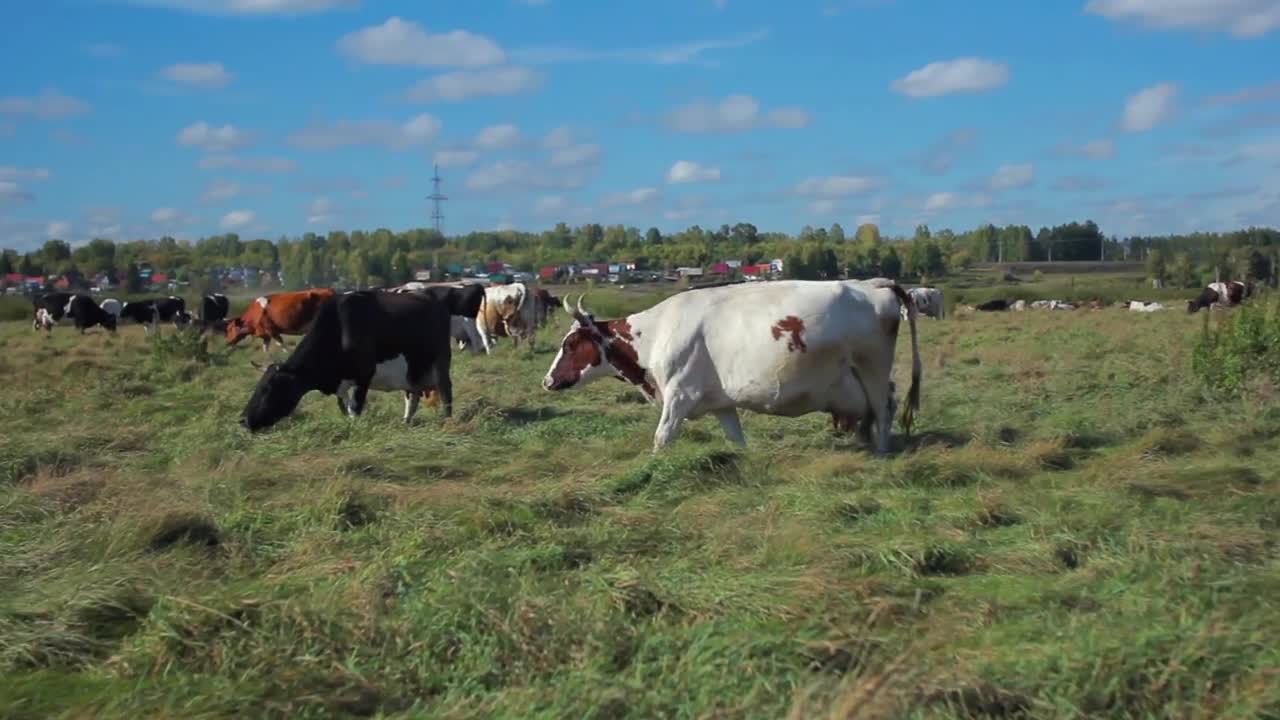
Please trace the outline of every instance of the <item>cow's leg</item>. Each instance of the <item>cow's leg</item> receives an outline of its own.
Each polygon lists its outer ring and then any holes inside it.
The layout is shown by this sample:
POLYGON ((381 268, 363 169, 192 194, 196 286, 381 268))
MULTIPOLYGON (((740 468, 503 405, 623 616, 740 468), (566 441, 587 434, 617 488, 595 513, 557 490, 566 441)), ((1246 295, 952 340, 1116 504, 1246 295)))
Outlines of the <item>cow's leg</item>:
POLYGON ((366 401, 369 390, 368 380, 363 383, 356 383, 352 395, 349 405, 349 413, 351 417, 357 417, 362 414, 366 401))
POLYGON ((269 349, 271 337, 267 336, 262 337, 262 348, 263 352, 269 354, 269 349))
POLYGON ((404 398, 405 403, 403 420, 405 424, 410 424, 413 417, 417 411, 421 395, 418 391, 405 391, 404 398))
POLYGON ((743 448, 747 445, 745 437, 736 408, 731 408, 718 410, 714 413, 722 426, 728 440, 738 446, 743 448))
POLYGON ((654 438, 654 452, 656 453, 669 446, 677 434, 684 419, 693 405, 692 399, 682 392, 670 387, 662 392, 664 400, 661 414, 654 438))
POLYGON ((283 349, 287 352, 289 349, 283 340, 283 337, 279 334, 274 334, 272 338, 283 349))
POLYGON ((350 382, 342 381, 335 392, 336 402, 341 413, 345 415, 349 415, 349 407, 346 401, 346 396, 351 386, 350 382))
POLYGON ((436 383, 435 387, 443 407, 443 414, 445 418, 452 418, 453 400, 452 382, 447 368, 436 373, 436 383))

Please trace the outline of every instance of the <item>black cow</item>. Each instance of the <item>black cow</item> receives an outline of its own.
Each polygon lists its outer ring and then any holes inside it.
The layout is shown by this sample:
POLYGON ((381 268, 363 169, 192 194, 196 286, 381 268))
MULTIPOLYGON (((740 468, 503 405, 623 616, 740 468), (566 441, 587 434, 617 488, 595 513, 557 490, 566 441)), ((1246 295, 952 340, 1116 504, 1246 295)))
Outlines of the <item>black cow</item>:
POLYGON ((451 339, 457 342, 459 350, 469 349, 474 352, 479 352, 480 338, 474 322, 485 297, 485 287, 477 283, 469 283, 460 287, 444 285, 435 285, 409 289, 404 286, 388 290, 378 289, 397 293, 410 293, 424 295, 449 304, 451 315, 451 339))
POLYGON ((86 329, 98 325, 114 334, 117 328, 117 318, 111 313, 103 309, 88 295, 79 294, 74 296, 68 305, 67 315, 72 319, 76 328, 83 334, 86 329))
POLYGON ((976 305, 975 310, 987 312, 1002 311, 1007 311, 1009 307, 1008 301, 1004 299, 995 299, 976 305))
POLYGON ((148 334, 154 330, 159 322, 172 322, 177 329, 189 324, 191 320, 190 314, 186 312, 185 300, 180 297, 170 296, 166 298, 154 298, 124 303, 121 309, 119 317, 121 321, 131 322, 144 325, 148 334))
POLYGON ((369 389, 404 392, 405 402, 404 422, 410 423, 422 396, 437 393, 443 401, 445 417, 451 417, 453 396, 450 375, 449 327, 452 307, 459 307, 463 301, 460 288, 444 302, 427 294, 362 291, 348 292, 323 305, 310 329, 284 364, 273 363, 265 368, 241 416, 241 424, 252 432, 268 428, 291 413, 306 393, 313 390, 337 396, 339 409, 353 417, 361 415, 369 389))
POLYGON ((33 300, 33 330, 44 329, 51 332, 52 327, 63 319, 67 314, 74 294, 69 292, 54 291, 35 296, 33 300))
POLYGON ((225 295, 218 293, 202 296, 199 315, 195 320, 201 331, 207 331, 221 334, 225 333, 226 322, 229 314, 229 302, 225 295))

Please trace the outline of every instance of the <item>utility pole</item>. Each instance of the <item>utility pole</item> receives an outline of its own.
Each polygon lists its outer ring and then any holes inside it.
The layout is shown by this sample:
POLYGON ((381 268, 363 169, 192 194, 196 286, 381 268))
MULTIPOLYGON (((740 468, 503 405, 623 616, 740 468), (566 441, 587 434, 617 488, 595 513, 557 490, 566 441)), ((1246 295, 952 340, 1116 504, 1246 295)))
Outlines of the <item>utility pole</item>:
MULTIPOLYGON (((432 217, 434 229, 440 237, 440 241, 443 242, 442 223, 444 216, 442 210, 442 202, 448 198, 440 193, 440 187, 441 179, 438 172, 438 165, 433 165, 433 193, 427 197, 432 201, 432 217)), ((439 266, 438 259, 438 247, 433 250, 432 269, 432 280, 438 279, 439 266)))

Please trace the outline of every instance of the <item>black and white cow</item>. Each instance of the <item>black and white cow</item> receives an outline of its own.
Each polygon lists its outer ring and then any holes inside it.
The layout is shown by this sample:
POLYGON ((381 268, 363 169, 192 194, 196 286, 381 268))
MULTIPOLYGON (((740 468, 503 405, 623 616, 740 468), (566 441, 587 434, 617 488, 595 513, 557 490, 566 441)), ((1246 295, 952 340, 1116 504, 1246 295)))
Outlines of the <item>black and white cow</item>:
POLYGON ((191 316, 186 312, 185 299, 175 296, 164 298, 152 298, 124 303, 119 314, 120 322, 143 324, 148 335, 155 330, 158 322, 172 322, 176 328, 181 328, 190 322, 191 316))
POLYGON ((201 298, 199 314, 194 320, 201 331, 207 331, 221 334, 225 333, 226 323, 229 313, 229 302, 225 295, 218 293, 206 294, 201 298))
POLYGON ((1200 294, 1196 299, 1187 301, 1187 312, 1193 314, 1204 308, 1239 305, 1249 293, 1246 284, 1237 280, 1228 282, 1214 282, 1203 288, 1200 294))
POLYGON ((462 302, 460 289, 443 301, 425 294, 366 291, 347 292, 321 307, 311 328, 286 361, 260 368, 262 375, 241 415, 241 425, 253 432, 268 428, 292 413, 304 395, 313 390, 337 396, 339 409, 354 418, 362 413, 369 389, 404 392, 404 422, 410 422, 423 395, 438 395, 443 402, 445 418, 452 415, 451 359, 449 329, 452 308, 462 302))
POLYGON ((70 308, 70 303, 75 294, 69 292, 56 291, 34 296, 33 301, 33 331, 42 329, 49 331, 66 317, 70 308))
POLYGON ((114 334, 117 327, 117 317, 100 306, 89 295, 76 294, 69 303, 67 315, 71 318, 76 328, 83 334, 86 329, 96 326, 100 326, 114 334))

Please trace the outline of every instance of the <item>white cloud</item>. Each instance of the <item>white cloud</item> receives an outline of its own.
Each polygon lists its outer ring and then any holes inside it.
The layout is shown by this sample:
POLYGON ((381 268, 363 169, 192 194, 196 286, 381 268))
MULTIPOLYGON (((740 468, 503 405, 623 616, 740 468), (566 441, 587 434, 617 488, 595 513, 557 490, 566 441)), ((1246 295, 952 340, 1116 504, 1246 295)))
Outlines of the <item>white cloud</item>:
POLYGON ((485 150, 495 150, 510 149, 519 143, 522 138, 521 134, 517 126, 508 123, 486 127, 479 131, 473 142, 476 147, 485 150))
POLYGON ((812 202, 807 205, 806 209, 810 214, 825 215, 831 214, 836 210, 837 206, 836 202, 828 199, 818 200, 812 202))
POLYGON ((464 167, 473 164, 478 158, 478 153, 471 150, 440 150, 433 155, 433 163, 443 168, 458 167, 464 167))
POLYGON ((623 192, 612 193, 603 197, 600 202, 601 208, 628 207, 635 207, 650 204, 659 198, 658 188, 646 187, 623 192))
POLYGON ((1005 85, 1009 78, 1009 71, 1006 65, 974 57, 965 57, 952 60, 932 62, 892 82, 890 87, 895 92, 913 98, 935 97, 955 93, 968 93, 988 91, 1005 85))
POLYGON ((9 181, 44 181, 49 179, 52 175, 48 169, 44 168, 22 168, 14 166, 0 166, 0 180, 9 181))
POLYGON ((1114 156, 1116 150, 1114 141, 1110 139, 1101 139, 1086 142, 1080 145, 1074 145, 1070 143, 1064 143, 1059 146, 1059 152, 1064 155, 1075 156, 1081 156, 1093 159, 1108 159, 1114 156))
POLYGON ((81 46, 81 51, 88 56, 100 59, 109 59, 119 57, 124 54, 124 48, 118 45, 111 43, 86 43, 81 46))
POLYGON ((477 67, 502 64, 506 58, 501 48, 491 39, 462 30, 456 30, 435 34, 428 33, 415 23, 393 16, 380 25, 368 27, 348 34, 339 39, 337 46, 340 53, 355 60, 369 64, 445 67, 477 67))
POLYGON ((70 223, 63 221, 50 221, 45 228, 45 236, 52 239, 59 239, 64 238, 70 235, 71 229, 70 223))
POLYGON ((1006 164, 999 167, 991 179, 989 184, 991 189, 996 191, 1023 188, 1034 184, 1035 170, 1034 164, 1027 163, 1025 164, 1006 164))
POLYGON ((545 196, 538 199, 534 206, 534 212, 540 215, 546 215, 558 213, 565 211, 568 206, 567 200, 561 196, 545 196))
POLYGON ((532 64, 617 62, 662 65, 696 64, 714 66, 716 62, 703 60, 702 56, 709 51, 741 48, 763 40, 771 34, 768 29, 760 29, 744 35, 720 40, 701 40, 671 46, 644 48, 627 48, 600 50, 558 46, 524 48, 513 51, 512 56, 520 61, 532 64))
POLYGON ((575 138, 572 130, 567 126, 559 126, 546 134, 543 138, 542 142, 543 148, 554 150, 559 149, 563 149, 575 144, 575 138))
POLYGON ((581 187, 587 182, 588 176, 584 171, 568 168, 562 169, 558 172, 550 172, 544 167, 536 167, 530 163, 519 161, 500 161, 477 168, 470 173, 463 183, 466 189, 479 192, 488 192, 502 190, 523 190, 539 188, 556 189, 575 189, 581 187))
POLYGON ((716 9, 721 10, 725 9, 728 5, 728 0, 712 0, 713 5, 716 9))
POLYGON ((21 96, 12 96, 0 98, 0 114, 25 116, 41 119, 59 119, 87 113, 91 110, 91 106, 83 101, 55 90, 44 90, 39 95, 31 97, 21 96))
POLYGON ((184 10, 200 14, 219 15, 305 15, 343 8, 353 8, 361 6, 360 0, 124 0, 134 5, 184 10))
POLYGON ((198 164, 199 169, 205 170, 222 169, 230 169, 245 172, 280 174, 292 172, 298 169, 297 163, 291 159, 280 157, 247 157, 228 154, 211 154, 201 158, 198 164))
POLYGON ((242 193, 242 188, 238 183, 219 180, 213 180, 206 188, 200 197, 200 201, 207 204, 211 204, 225 201, 238 196, 242 193))
POLYGON ((495 97, 531 93, 541 88, 544 82, 544 74, 519 65, 474 70, 464 70, 445 73, 425 79, 410 87, 404 94, 406 101, 418 103, 427 103, 439 101, 458 102, 479 97, 495 97))
POLYGON ((307 218, 307 224, 320 224, 333 222, 337 217, 334 203, 327 197, 319 197, 312 200, 308 207, 307 218))
POLYGON ((1170 118, 1174 111, 1179 90, 1179 86, 1173 83, 1164 82, 1144 89, 1129 97, 1126 102, 1121 123, 1123 131, 1132 133, 1148 131, 1170 118))
POLYGON ((883 187, 885 183, 882 179, 878 178, 862 176, 830 176, 809 178, 798 183, 795 188, 796 194, 813 196, 821 198, 829 198, 849 196, 861 194, 883 187))
POLYGON ((256 219, 256 215, 253 211, 245 210, 237 210, 226 213, 222 218, 220 222, 220 227, 225 230, 234 230, 241 229, 253 223, 256 219))
POLYGON ((30 193, 24 190, 17 182, 9 180, 0 180, 0 204, 26 204, 34 201, 34 196, 30 193))
POLYGON ((672 165, 667 174, 667 183, 676 184, 720 181, 721 177, 721 172, 719 168, 704 166, 694 161, 679 160, 672 165))
POLYGON ((304 149, 327 150, 348 146, 367 145, 379 145, 391 150, 400 150, 429 144, 435 139, 441 128, 441 124, 434 116, 423 113, 401 124, 384 121, 363 120, 359 121, 341 120, 331 126, 314 126, 293 132, 286 139, 290 144, 304 149))
POLYGON ((593 165, 599 161, 602 153, 601 148, 598 144, 587 143, 578 145, 572 145, 555 151, 550 155, 549 164, 552 168, 569 168, 593 165))
POLYGON ((683 133, 730 133, 765 127, 797 129, 809 125, 810 115, 802 109, 793 107, 777 108, 762 114, 759 102, 749 95, 736 94, 728 96, 718 102, 699 99, 669 112, 662 121, 671 129, 683 133))
POLYGON ((179 218, 181 214, 178 209, 170 207, 162 207, 153 211, 150 216, 152 221, 157 224, 166 224, 171 223, 179 218))
POLYGON ((1280 27, 1280 4, 1274 0, 1090 0, 1085 7, 1086 12, 1102 16, 1113 21, 1132 21, 1149 28, 1166 29, 1186 29, 1210 31, 1223 31, 1240 38, 1254 38, 1263 36, 1280 27))
POLYGON ((979 193, 972 195, 963 195, 952 192, 938 192, 931 195, 925 200, 924 209, 929 212, 945 211, 972 208, 980 208, 989 206, 991 202, 990 196, 984 193, 979 193))
POLYGON ((183 63, 171 65, 161 70, 161 75, 172 82, 192 88, 210 90, 223 88, 231 82, 234 75, 227 71, 220 62, 208 62, 206 63, 183 63))
POLYGON ((200 121, 184 128, 177 135, 176 140, 179 145, 198 147, 208 152, 224 152, 248 145, 249 139, 246 134, 229 124, 218 127, 212 126, 204 121, 200 121))

